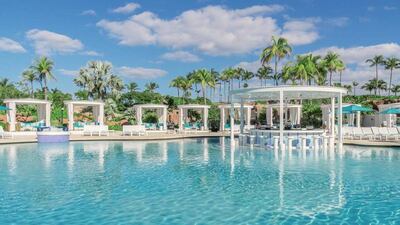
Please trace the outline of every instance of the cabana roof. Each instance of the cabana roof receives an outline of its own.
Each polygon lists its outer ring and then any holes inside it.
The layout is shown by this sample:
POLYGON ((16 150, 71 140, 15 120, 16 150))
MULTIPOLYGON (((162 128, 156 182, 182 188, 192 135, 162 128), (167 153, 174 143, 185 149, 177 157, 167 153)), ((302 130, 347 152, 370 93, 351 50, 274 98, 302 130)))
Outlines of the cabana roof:
MULTIPOLYGON (((222 104, 224 105, 219 105, 218 108, 222 109, 222 108, 226 109, 230 109, 231 108, 231 104, 222 104)), ((239 108, 242 106, 238 103, 234 103, 234 108, 239 108)), ((253 105, 243 105, 244 108, 253 108, 253 105)))
POLYGON ((147 109, 152 108, 166 108, 164 109, 168 108, 168 106, 163 104, 139 104, 132 106, 135 108, 149 108, 147 109))
POLYGON ((347 94, 347 90, 343 88, 338 87, 320 86, 273 86, 275 87, 252 88, 246 88, 234 90, 230 92, 233 100, 240 101, 240 99, 244 99, 248 101, 261 100, 280 100, 280 92, 283 92, 284 99, 320 99, 327 98, 336 97, 340 94, 344 95, 347 94))
POLYGON ((67 100, 69 101, 64 101, 64 102, 65 105, 69 104, 78 105, 87 106, 104 105, 105 103, 101 101, 95 101, 79 100, 67 100))
MULTIPOLYGON (((284 108, 302 108, 302 105, 300 104, 284 104, 284 108)), ((278 104, 268 104, 264 107, 269 108, 278 108, 281 106, 278 104)))
POLYGON ((209 109, 211 107, 208 105, 192 104, 188 104, 184 105, 178 105, 178 108, 181 109, 181 108, 184 109, 205 109, 205 108, 209 109))
POLYGON ((11 103, 22 104, 48 104, 51 102, 49 101, 40 99, 26 98, 22 98, 20 99, 6 99, 2 102, 6 103, 10 103, 13 102, 11 103))

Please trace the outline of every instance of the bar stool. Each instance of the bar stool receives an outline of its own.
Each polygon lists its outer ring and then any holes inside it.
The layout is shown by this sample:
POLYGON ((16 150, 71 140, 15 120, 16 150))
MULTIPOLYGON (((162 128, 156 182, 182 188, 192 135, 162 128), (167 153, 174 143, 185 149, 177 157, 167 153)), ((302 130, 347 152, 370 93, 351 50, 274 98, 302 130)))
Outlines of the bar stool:
POLYGON ((287 148, 289 153, 293 152, 292 151, 293 145, 293 137, 289 136, 288 136, 286 140, 287 140, 287 148))
POLYGON ((305 136, 301 136, 299 137, 300 141, 300 149, 304 152, 306 151, 307 147, 307 137, 305 136))
POLYGON ((320 136, 316 135, 314 135, 313 138, 313 145, 314 151, 319 151, 320 145, 320 136))
POLYGON ((273 136, 273 146, 274 150, 278 150, 279 148, 279 143, 280 137, 278 136, 273 136))
POLYGON ((323 151, 327 151, 328 146, 329 138, 327 135, 323 135, 322 137, 323 141, 322 144, 323 146, 322 147, 323 151))

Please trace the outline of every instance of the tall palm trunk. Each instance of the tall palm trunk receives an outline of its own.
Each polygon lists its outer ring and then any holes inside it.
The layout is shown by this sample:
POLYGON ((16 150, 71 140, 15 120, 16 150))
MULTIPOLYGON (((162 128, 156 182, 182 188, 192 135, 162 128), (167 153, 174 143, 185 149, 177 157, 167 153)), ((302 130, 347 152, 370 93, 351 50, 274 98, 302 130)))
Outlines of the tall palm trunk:
POLYGON ((43 88, 44 92, 45 100, 47 100, 47 79, 46 78, 42 79, 44 80, 44 90, 43 88))
POLYGON ((376 80, 378 80, 378 64, 375 65, 376 69, 376 80))
POLYGON ((392 79, 392 74, 393 70, 391 67, 390 74, 389 85, 388 92, 388 96, 392 95, 391 94, 392 79))
POLYGON ((34 96, 34 90, 33 85, 33 81, 30 81, 31 87, 31 98, 35 97, 34 96))
POLYGON ((277 78, 277 67, 278 61, 276 55, 274 59, 275 63, 274 61, 275 65, 274 64, 275 68, 274 73, 275 71, 274 79, 274 83, 276 87, 278 85, 277 78))
POLYGON ((204 102, 204 105, 206 105, 206 96, 205 87, 203 84, 201 85, 203 98, 204 102))
POLYGON ((340 79, 339 82, 341 87, 342 83, 342 71, 340 71, 339 77, 340 75, 340 79))
POLYGON ((180 101, 180 92, 178 87, 177 89, 178 101, 180 101))
POLYGON ((220 82, 219 85, 219 102, 222 102, 222 82, 220 82))
POLYGON ((332 86, 332 71, 329 71, 330 74, 329 85, 332 86))

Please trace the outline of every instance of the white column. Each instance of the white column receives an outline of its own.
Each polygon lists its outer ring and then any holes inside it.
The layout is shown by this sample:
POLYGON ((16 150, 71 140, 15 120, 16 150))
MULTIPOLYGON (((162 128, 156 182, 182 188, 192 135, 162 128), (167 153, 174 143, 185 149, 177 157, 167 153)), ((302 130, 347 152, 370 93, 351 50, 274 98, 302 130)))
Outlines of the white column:
POLYGON ((167 130, 167 111, 168 111, 166 106, 165 108, 164 106, 163 111, 163 130, 167 130))
POLYGON ((244 132, 244 110, 243 99, 241 99, 240 104, 240 134, 243 134, 244 132))
POLYGON ((7 121, 9 124, 9 131, 15 131, 16 115, 16 106, 15 102, 10 102, 6 104, 6 106, 11 109, 7 111, 7 121))
POLYGON ((273 108, 274 107, 270 106, 268 108, 267 106, 266 113, 266 118, 267 116, 266 120, 268 125, 272 126, 273 124, 273 108))
POLYGON ((342 93, 340 93, 339 96, 338 100, 339 104, 338 106, 339 108, 338 112, 339 116, 338 121, 338 138, 339 148, 341 151, 341 149, 343 142, 343 137, 342 128, 343 124, 342 123, 343 118, 342 109, 342 93))
POLYGON ((46 126, 51 126, 51 105, 50 103, 46 103, 45 108, 45 122, 46 126))
POLYGON ((221 119, 220 124, 220 131, 224 131, 225 129, 225 110, 223 106, 220 108, 220 121, 221 119))
POLYGON ((356 117, 357 122, 356 126, 359 127, 361 127, 361 113, 362 112, 358 111, 356 117))
POLYGON ((247 115, 246 124, 249 130, 251 119, 251 108, 249 107, 247 107, 247 115))
POLYGON ((297 118, 297 122, 295 123, 300 124, 301 124, 301 117, 302 107, 297 107, 297 116, 296 114, 297 118))
POLYGON ((184 124, 183 117, 183 108, 179 108, 179 122, 178 120, 179 126, 179 130, 183 130, 183 122, 184 124))
POLYGON ((98 110, 98 121, 99 125, 104 125, 104 104, 101 104, 97 107, 99 107, 98 110))
POLYGON ((279 117, 280 125, 279 134, 280 138, 279 143, 281 149, 283 149, 283 133, 284 129, 283 112, 284 114, 283 109, 283 92, 281 89, 280 93, 279 106, 279 115, 280 119, 279 117))
POLYGON ((234 105, 235 104, 231 103, 230 112, 230 131, 231 145, 234 145, 234 105))
POLYGON ((136 109, 136 120, 138 125, 141 125, 142 123, 142 119, 141 108, 139 105, 136 109))
POLYGON ((204 124, 204 130, 208 130, 208 108, 204 108, 204 116, 203 120, 204 124))
POLYGON ((330 123, 329 129, 330 127, 330 132, 333 137, 335 136, 335 99, 333 96, 331 99, 331 116, 330 121, 329 125, 330 123))
POLYGON ((74 112, 73 105, 72 103, 68 103, 67 106, 68 126, 68 130, 71 131, 73 130, 73 125, 74 121, 73 114, 74 112))

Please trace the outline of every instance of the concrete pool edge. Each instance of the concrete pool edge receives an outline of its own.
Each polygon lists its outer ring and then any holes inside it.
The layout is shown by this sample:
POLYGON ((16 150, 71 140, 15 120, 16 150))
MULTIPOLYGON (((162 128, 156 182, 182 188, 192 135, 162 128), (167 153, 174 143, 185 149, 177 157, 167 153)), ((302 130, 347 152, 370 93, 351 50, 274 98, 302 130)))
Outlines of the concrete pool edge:
MULTIPOLYGON (((115 134, 108 136, 93 136, 71 135, 70 138, 70 142, 79 141, 147 141, 168 140, 172 140, 192 138, 201 138, 224 137, 229 137, 229 133, 213 132, 209 133, 189 134, 169 134, 161 136, 150 135, 146 136, 123 136, 115 134)), ((370 147, 400 147, 400 142, 388 141, 380 141, 358 140, 354 140, 344 139, 344 145, 350 145, 370 147)), ((37 143, 37 138, 34 136, 19 136, 21 137, 10 139, 0 139, 0 145, 14 144, 37 143)), ((235 137, 239 136, 236 133, 235 137)))

